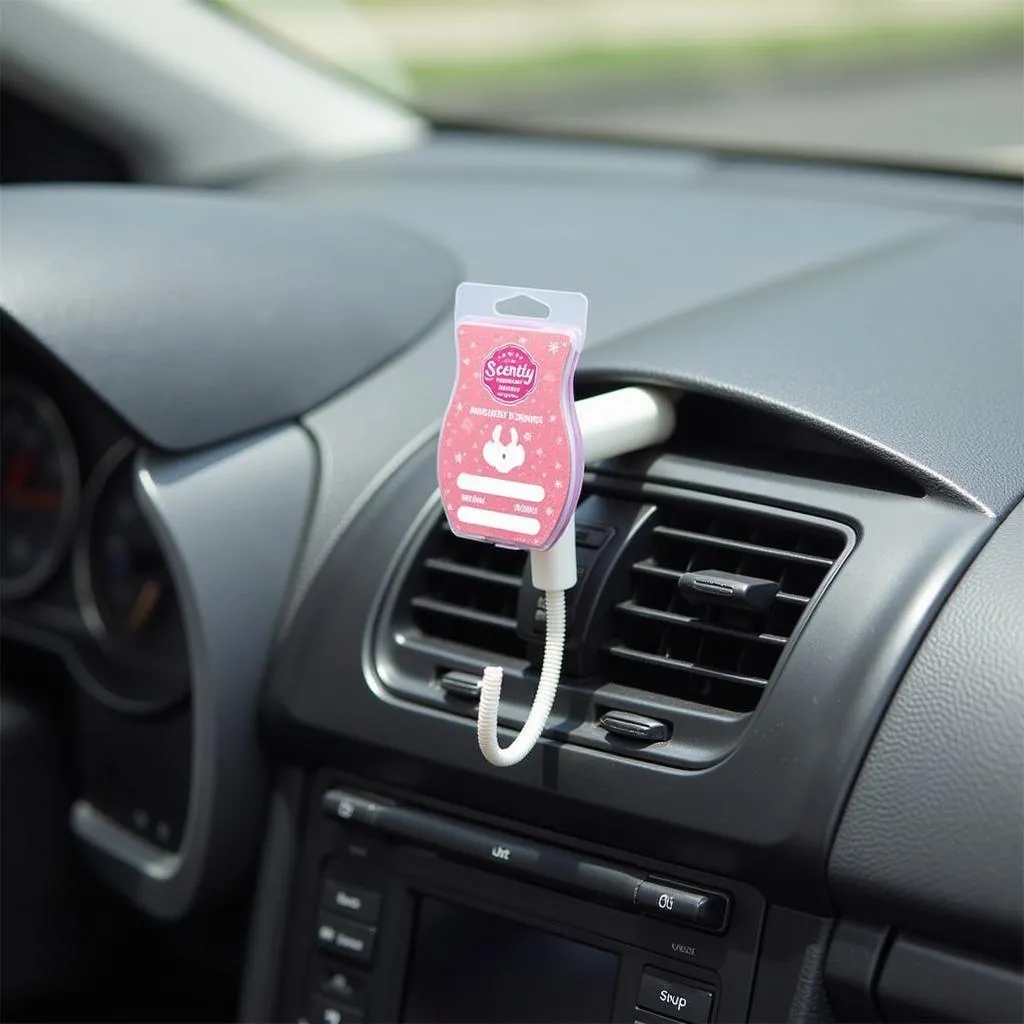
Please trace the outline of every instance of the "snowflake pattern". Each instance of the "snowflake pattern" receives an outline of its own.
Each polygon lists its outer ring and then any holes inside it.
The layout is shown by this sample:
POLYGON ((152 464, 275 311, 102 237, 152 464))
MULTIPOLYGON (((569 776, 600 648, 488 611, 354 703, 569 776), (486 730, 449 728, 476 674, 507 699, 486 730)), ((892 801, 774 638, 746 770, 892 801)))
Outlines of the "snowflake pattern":
POLYGON ((524 433, 523 437, 523 441, 527 443, 532 442, 533 438, 533 433, 528 431, 524 433))
POLYGON ((548 352, 552 355, 557 355, 561 349, 561 345, 559 341, 554 340, 549 343, 548 348, 548 352))
POLYGON ((458 465, 462 465, 464 458, 464 454, 461 452, 456 452, 453 456, 454 460, 458 465))

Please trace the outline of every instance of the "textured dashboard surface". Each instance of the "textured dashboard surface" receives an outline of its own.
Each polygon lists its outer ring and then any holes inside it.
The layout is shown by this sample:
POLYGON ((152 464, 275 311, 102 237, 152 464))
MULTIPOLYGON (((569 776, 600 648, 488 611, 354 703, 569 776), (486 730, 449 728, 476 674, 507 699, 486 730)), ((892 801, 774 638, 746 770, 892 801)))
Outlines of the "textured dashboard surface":
POLYGON ((831 860, 830 874, 837 895, 848 908, 910 925, 964 947, 987 937, 999 943, 993 952, 1019 956, 1024 914, 1022 814, 1024 791, 1024 507, 1020 505, 993 536, 946 605, 904 677, 869 754, 845 814, 831 860))
POLYGON ((589 374, 617 379, 684 381, 692 389, 714 394, 743 396, 750 403, 788 413, 852 443, 920 480, 923 487, 1001 514, 1019 498, 1024 486, 1024 390, 1021 378, 1021 325, 1024 320, 1024 294, 1020 287, 1024 250, 1021 224, 957 224, 826 264, 750 295, 667 320, 632 336, 629 347, 600 349, 582 364, 589 374), (985 337, 977 336, 982 317, 985 337))
POLYGON ((453 258, 436 244, 387 221, 313 214, 230 194, 141 188, 20 186, 3 189, 4 270, 0 305, 153 445, 176 452, 207 445, 295 417, 353 383, 415 341, 448 306, 459 275, 453 258))
MULTIPOLYGON (((414 152, 283 174, 251 185, 255 191, 326 210, 390 217, 438 241, 459 256, 470 279, 583 290, 591 299, 590 329, 580 371, 594 378, 668 379, 682 387, 725 395, 818 425, 916 476, 925 487, 979 510, 1003 514, 1024 493, 1024 398, 1020 370, 1020 333, 1024 304, 1019 283, 1024 257, 1019 184, 972 181, 957 190, 948 179, 797 168, 791 174, 664 151, 454 136, 414 152)), ((450 329, 442 323, 424 341, 434 364, 416 384, 442 411, 450 382, 450 329)), ((404 441, 430 423, 411 414, 404 441)), ((393 443, 374 460, 378 468, 402 446, 393 443)))

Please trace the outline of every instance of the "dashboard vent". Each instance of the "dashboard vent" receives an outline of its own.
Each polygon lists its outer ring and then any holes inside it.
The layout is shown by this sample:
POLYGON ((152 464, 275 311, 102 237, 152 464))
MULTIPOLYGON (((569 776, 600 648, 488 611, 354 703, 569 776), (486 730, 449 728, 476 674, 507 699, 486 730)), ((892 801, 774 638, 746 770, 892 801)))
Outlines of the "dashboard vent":
POLYGON ((847 544, 845 533, 796 518, 783 518, 751 509, 683 501, 660 502, 641 557, 630 565, 630 596, 615 603, 616 637, 604 647, 609 681, 734 712, 748 712, 756 706, 804 612, 822 586, 847 544), (694 601, 680 590, 679 581, 684 573, 714 570, 774 581, 780 589, 765 612, 694 601))
POLYGON ((516 615, 518 598, 527 556, 522 551, 501 549, 491 545, 454 537, 443 518, 432 533, 424 553, 418 585, 410 600, 413 626, 421 635, 515 658, 525 658, 525 644, 516 634, 516 615))
MULTIPOLYGON (((690 491, 666 484, 590 473, 576 516, 580 578, 569 599, 570 619, 562 681, 548 733, 568 742, 665 765, 698 768, 721 759, 740 740, 752 711, 779 670, 806 617, 855 541, 851 528, 806 514, 690 491), (612 712, 656 720, 666 737, 648 742, 612 733, 602 724, 612 712)), ((476 715, 477 682, 486 664, 504 667, 501 725, 521 727, 533 699, 544 648, 541 597, 531 586, 526 553, 457 538, 433 504, 421 523, 382 604, 374 651, 379 679, 392 697, 468 718, 476 715)))

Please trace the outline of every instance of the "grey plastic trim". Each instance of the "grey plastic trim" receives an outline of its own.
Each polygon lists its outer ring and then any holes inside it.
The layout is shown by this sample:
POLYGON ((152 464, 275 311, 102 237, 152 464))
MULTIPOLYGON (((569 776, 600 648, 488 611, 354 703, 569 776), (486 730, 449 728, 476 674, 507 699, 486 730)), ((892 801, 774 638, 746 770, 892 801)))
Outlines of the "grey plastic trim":
POLYGON ((258 692, 305 529, 317 470, 316 452, 307 434, 297 425, 183 459, 143 455, 138 463, 137 494, 167 556, 182 607, 190 649, 193 733, 189 804, 180 851, 172 856, 144 843, 82 801, 72 808, 71 826, 105 879, 146 912, 162 918, 178 918, 201 905, 220 900, 248 877, 257 857, 267 792, 266 768, 258 746, 257 721, 258 692))
POLYGON ((86 800, 76 800, 72 806, 70 817, 71 828, 75 835, 111 860, 128 866, 138 874, 157 882, 166 882, 180 870, 182 858, 179 854, 166 851, 137 837, 86 800))

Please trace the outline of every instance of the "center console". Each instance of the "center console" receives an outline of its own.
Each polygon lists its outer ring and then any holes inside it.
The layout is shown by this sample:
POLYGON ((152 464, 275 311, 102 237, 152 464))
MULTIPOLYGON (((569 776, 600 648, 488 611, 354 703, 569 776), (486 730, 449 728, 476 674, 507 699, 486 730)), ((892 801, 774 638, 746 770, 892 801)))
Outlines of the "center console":
POLYGON ((765 904, 755 889, 696 872, 617 856, 608 848, 571 849, 523 826, 470 819, 390 793, 368 792, 357 781, 323 772, 311 797, 291 921, 280 1019, 326 1024, 362 1021, 457 1022, 635 1021, 650 1024, 745 1019, 765 904))

